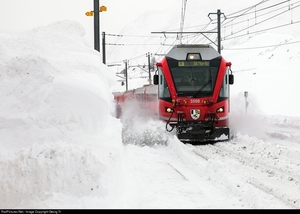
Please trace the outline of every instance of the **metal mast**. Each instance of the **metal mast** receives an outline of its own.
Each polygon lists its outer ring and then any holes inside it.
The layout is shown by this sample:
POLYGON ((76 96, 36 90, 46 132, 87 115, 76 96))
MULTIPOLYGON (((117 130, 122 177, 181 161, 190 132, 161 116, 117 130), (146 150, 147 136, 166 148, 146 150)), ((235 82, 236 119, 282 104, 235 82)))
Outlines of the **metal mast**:
POLYGON ((181 45, 182 43, 182 35, 184 24, 184 20, 185 16, 186 6, 187 0, 182 0, 182 10, 181 17, 180 28, 179 41, 181 45))

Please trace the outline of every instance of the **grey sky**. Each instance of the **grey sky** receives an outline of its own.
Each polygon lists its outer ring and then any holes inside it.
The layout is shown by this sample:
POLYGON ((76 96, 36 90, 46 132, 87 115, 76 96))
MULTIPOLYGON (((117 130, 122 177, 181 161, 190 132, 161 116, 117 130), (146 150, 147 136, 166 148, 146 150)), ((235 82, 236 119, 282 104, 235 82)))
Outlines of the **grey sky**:
MULTIPOLYGON (((84 27, 86 31, 86 36, 88 39, 93 38, 93 17, 89 17, 85 16, 85 12, 93 10, 93 4, 94 0, 0 0, 0 32, 18 32, 49 24, 53 22, 67 19, 71 20, 75 20, 81 23, 84 27)), ((181 0, 165 0, 162 2, 158 0, 145 1, 137 0, 100 0, 100 6, 104 4, 107 8, 107 12, 100 14, 101 31, 104 31, 112 33, 117 33, 128 23, 143 13, 147 10, 163 10, 170 6, 174 6, 174 1, 181 7, 181 0)), ((180 7, 178 9, 180 13, 180 7)))

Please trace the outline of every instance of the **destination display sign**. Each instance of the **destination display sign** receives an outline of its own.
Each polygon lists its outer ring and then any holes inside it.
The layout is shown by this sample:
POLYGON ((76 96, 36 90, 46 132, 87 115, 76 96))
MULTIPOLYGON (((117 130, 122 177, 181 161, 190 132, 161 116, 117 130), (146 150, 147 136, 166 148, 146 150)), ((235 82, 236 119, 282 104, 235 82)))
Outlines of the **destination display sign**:
POLYGON ((184 67, 197 66, 201 67, 202 66, 210 66, 210 62, 208 61, 178 61, 178 66, 180 67, 184 67))

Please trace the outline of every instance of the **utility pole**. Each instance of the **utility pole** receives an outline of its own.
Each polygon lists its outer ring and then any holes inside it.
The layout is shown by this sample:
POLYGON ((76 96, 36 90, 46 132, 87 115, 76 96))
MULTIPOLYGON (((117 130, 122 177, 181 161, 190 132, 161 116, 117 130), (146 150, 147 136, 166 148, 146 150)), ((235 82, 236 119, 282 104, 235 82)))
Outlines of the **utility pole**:
POLYGON ((218 21, 218 51, 221 55, 221 23, 220 19, 221 21, 220 15, 221 17, 221 12, 218 8, 217 13, 217 15, 218 19, 217 17, 218 21))
POLYGON ((219 8, 217 11, 217 13, 209 13, 208 16, 211 20, 210 15, 213 14, 217 14, 217 25, 218 33, 217 31, 218 35, 218 46, 217 44, 218 48, 218 51, 221 55, 221 14, 225 15, 224 14, 223 12, 222 14, 219 8))
POLYGON ((94 49, 100 52, 100 18, 100 12, 104 12, 108 10, 107 9, 106 6, 101 6, 99 9, 99 0, 94 0, 94 10, 92 11, 88 11, 84 14, 87 16, 94 16, 94 49))
POLYGON ((102 58, 103 64, 106 64, 106 47, 105 36, 105 32, 102 32, 102 58))
POLYGON ((244 91, 245 103, 245 113, 247 116, 247 110, 249 103, 247 100, 248 95, 248 91, 244 91))
POLYGON ((150 60, 150 56, 153 55, 148 52, 146 55, 147 58, 148 56, 148 62, 149 76, 149 83, 150 85, 152 81, 151 80, 151 71, 150 60))
POLYGON ((126 87, 126 91, 128 91, 128 79, 127 70, 127 66, 128 60, 124 60, 125 66, 125 75, 126 87))
POLYGON ((94 49, 100 52, 100 26, 99 21, 100 17, 99 12, 99 0, 94 0, 94 49))
POLYGON ((181 32, 179 36, 179 41, 181 45, 182 43, 182 34, 184 25, 184 21, 186 8, 187 0, 182 0, 182 10, 181 17, 180 28, 180 32, 181 32))

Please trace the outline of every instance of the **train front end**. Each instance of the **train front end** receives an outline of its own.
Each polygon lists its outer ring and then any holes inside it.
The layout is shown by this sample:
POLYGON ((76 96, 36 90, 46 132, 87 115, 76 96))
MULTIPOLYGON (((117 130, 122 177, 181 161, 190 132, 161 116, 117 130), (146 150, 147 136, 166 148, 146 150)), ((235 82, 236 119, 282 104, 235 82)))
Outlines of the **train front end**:
POLYGON ((194 143, 199 142, 227 140, 230 138, 229 121, 229 102, 230 84, 233 84, 233 76, 230 69, 231 63, 226 61, 211 45, 177 45, 172 48, 161 61, 157 63, 158 70, 158 74, 154 76, 154 84, 158 84, 159 112, 160 119, 166 121, 166 128, 169 132, 176 128, 177 137, 183 142, 187 142, 194 143))

